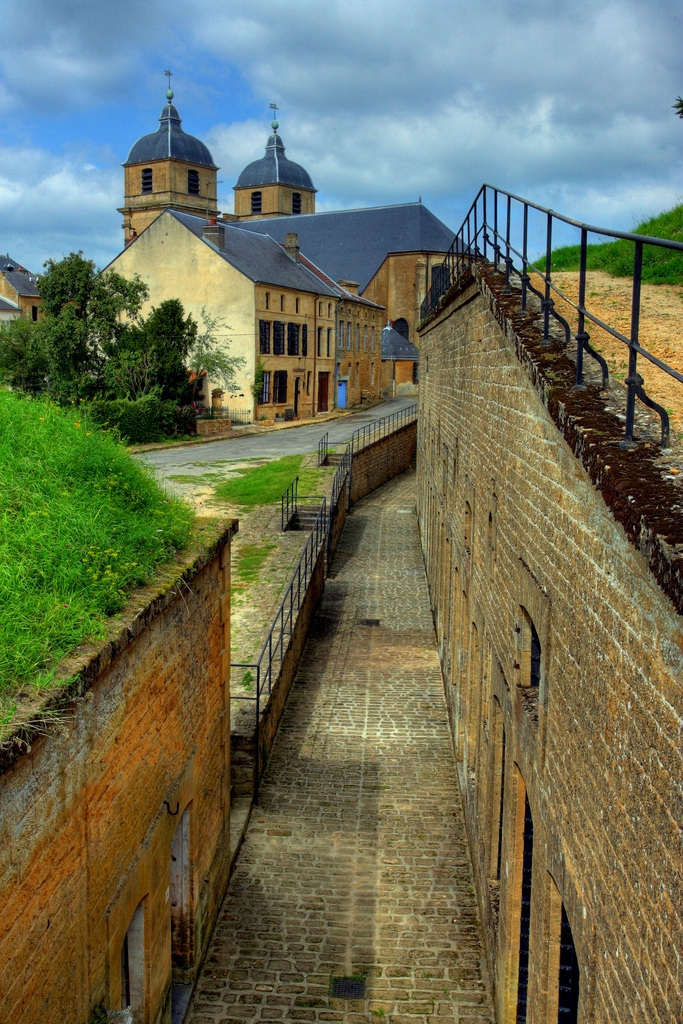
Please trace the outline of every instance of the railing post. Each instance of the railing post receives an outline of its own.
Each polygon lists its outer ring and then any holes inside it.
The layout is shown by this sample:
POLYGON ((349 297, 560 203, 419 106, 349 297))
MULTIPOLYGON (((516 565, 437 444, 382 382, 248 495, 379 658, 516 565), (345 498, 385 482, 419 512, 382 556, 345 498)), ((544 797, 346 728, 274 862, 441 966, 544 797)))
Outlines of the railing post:
POLYGON ((510 255, 510 242, 511 220, 511 196, 507 195, 506 224, 506 246, 505 269, 505 282, 504 293, 511 294, 510 281, 510 270, 512 262, 510 255))
POLYGON ((260 671, 261 663, 259 659, 256 668, 256 716, 254 738, 254 770, 253 793, 253 803, 258 806, 260 777, 259 766, 260 756, 259 743, 260 699, 260 690, 261 678, 260 671))
POLYGON ((627 391, 625 439, 619 444, 622 449, 632 449, 638 447, 633 439, 636 390, 644 381, 637 372, 637 348, 639 336, 639 325, 643 246, 643 242, 635 242, 632 296, 631 327, 630 335, 628 376, 626 377, 627 391))
POLYGON ((585 332, 585 318, 584 314, 585 304, 586 278, 587 250, 587 228, 582 228, 581 232, 580 255, 580 265, 577 332, 576 339, 577 343, 576 364, 576 379, 573 391, 585 390, 585 385, 583 381, 583 363, 584 347, 590 336, 585 332))
POLYGON ((546 250, 545 283, 545 294, 542 302, 542 306, 544 318, 544 330, 542 344, 547 347, 551 344, 549 330, 550 311, 553 306, 550 284, 551 278, 551 259, 552 237, 552 213, 548 210, 547 217, 546 250))
POLYGON ((500 246, 498 243, 498 191, 494 187, 494 224, 493 228, 494 234, 494 241, 493 245, 494 255, 494 269, 497 273, 500 260, 500 246))
POLYGON ((522 295, 522 300, 521 307, 522 311, 526 311, 527 305, 527 288, 530 278, 528 272, 528 264, 527 260, 528 254, 528 203, 524 204, 523 220, 522 273, 521 277, 522 295))
POLYGON ((483 223, 482 227, 483 233, 483 255, 485 261, 487 258, 487 205, 486 201, 487 187, 485 184, 482 189, 483 199, 483 223))

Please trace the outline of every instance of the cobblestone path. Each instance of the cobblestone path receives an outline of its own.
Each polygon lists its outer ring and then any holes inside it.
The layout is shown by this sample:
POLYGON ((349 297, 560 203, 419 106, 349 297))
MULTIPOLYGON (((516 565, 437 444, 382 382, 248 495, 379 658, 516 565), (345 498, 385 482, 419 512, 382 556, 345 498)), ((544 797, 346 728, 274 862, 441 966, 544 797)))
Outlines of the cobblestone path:
POLYGON ((343 1021, 353 1024, 416 1024, 451 1021, 481 1024, 494 1020, 483 965, 483 954, 463 817, 459 799, 414 508, 414 476, 406 473, 356 505, 349 519, 281 726, 266 776, 186 1020, 190 1024, 343 1021), (331 977, 365 978, 365 998, 348 1000, 330 996, 331 977), (363 625, 361 620, 379 620, 379 625, 363 625))

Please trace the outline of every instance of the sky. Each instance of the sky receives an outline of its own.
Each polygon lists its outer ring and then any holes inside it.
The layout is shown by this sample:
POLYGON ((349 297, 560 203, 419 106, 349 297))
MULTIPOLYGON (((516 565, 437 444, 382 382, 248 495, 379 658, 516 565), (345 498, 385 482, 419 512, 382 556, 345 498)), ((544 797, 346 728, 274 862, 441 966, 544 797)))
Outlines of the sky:
POLYGON ((218 208, 232 212, 232 187, 242 167, 263 155, 275 101, 287 156, 307 168, 318 191, 317 210, 421 201, 455 231, 484 181, 590 223, 629 231, 645 217, 683 201, 683 123, 671 108, 683 88, 683 0, 249 0, 52 0, 0 0, 3 43, 0 52, 0 250, 36 272, 46 260, 79 250, 103 267, 121 250, 122 164, 136 138, 156 129, 167 85, 163 72, 168 68, 184 129, 207 143, 219 168, 218 208))

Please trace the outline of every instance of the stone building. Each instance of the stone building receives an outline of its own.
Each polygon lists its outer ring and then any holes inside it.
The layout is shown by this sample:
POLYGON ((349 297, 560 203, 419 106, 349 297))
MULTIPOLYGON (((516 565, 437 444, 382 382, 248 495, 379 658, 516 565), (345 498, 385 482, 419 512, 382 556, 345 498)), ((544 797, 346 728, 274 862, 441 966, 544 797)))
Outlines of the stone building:
POLYGON ((0 299, 3 307, 0 311, 0 321, 13 319, 22 314, 29 319, 36 321, 40 316, 40 295, 37 276, 15 261, 9 255, 0 257, 0 299))
MULTIPOLYGON (((137 273, 149 286, 150 300, 142 312, 166 299, 177 298, 202 327, 202 311, 224 322, 224 333, 230 342, 230 354, 244 360, 236 376, 237 390, 225 403, 235 409, 252 410, 256 400, 256 416, 268 419, 292 409, 293 416, 310 416, 331 407, 335 365, 333 352, 328 356, 325 346, 318 355, 317 339, 335 331, 338 292, 302 263, 296 237, 293 233, 284 247, 269 237, 218 224, 190 214, 167 210, 130 243, 109 266, 127 278, 137 273), (264 375, 259 395, 253 395, 257 372, 264 375)), ((207 381, 203 401, 208 404, 212 390, 220 388, 220 381, 207 381)))
POLYGON ((680 488, 655 440, 635 452, 618 447, 624 428, 598 387, 573 392, 574 370, 560 345, 545 348, 532 311, 525 318, 504 291, 504 276, 481 264, 421 328, 418 454, 418 512, 450 719, 499 1023, 636 1024, 677 1021, 683 1008, 681 891, 683 644, 679 549, 683 536, 680 488))
POLYGON ((251 163, 242 171, 234 188, 234 219, 242 220, 254 217, 269 217, 315 213, 315 188, 306 170, 286 157, 284 145, 277 131, 279 124, 275 119, 272 123, 272 134, 268 140, 264 157, 251 163))
POLYGON ((123 217, 124 240, 127 244, 147 227, 167 208, 211 218, 217 216, 218 211, 216 206, 217 168, 207 147, 198 139, 184 132, 177 109, 172 103, 175 94, 169 89, 166 94, 167 103, 162 110, 157 130, 138 139, 132 147, 124 165, 124 205, 119 210, 123 217))
POLYGON ((398 395, 417 395, 419 356, 418 349, 401 334, 389 323, 383 328, 381 336, 381 383, 382 393, 390 397, 398 395))

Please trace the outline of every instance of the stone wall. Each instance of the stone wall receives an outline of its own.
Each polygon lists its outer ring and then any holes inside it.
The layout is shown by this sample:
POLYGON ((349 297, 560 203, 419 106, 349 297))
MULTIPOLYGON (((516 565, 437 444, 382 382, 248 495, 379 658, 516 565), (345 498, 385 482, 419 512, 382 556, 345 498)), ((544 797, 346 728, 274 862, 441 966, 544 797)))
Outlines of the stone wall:
POLYGON ((578 1008, 567 1021, 636 1024, 678 1021, 683 1006, 681 886, 683 683, 683 635, 680 614, 681 493, 654 444, 631 453, 618 447, 624 428, 597 387, 572 393, 573 363, 558 345, 543 349, 534 311, 527 318, 518 312, 518 298, 503 295, 501 276, 480 268, 422 328, 418 457, 418 511, 456 757, 500 1024, 512 1024, 523 999, 528 936, 528 1024, 557 1022, 559 1000, 575 1001, 577 992, 560 991, 560 979, 578 987, 578 1008))
POLYGON ((72 698, 49 734, 34 737, 29 748, 12 747, 0 770, 0 1019, 25 1024, 85 1024, 97 1004, 118 1010, 122 999, 122 949, 127 945, 127 974, 136 1023, 170 1022, 171 981, 191 978, 209 939, 227 881, 230 856, 229 676, 230 542, 238 524, 233 523, 213 549, 184 569, 178 567, 163 588, 140 593, 126 608, 106 644, 68 665, 72 698))
POLYGON ((354 453, 352 463, 350 501, 354 503, 384 484, 394 477, 407 470, 415 453, 417 434, 417 424, 413 422, 403 427, 354 453))

